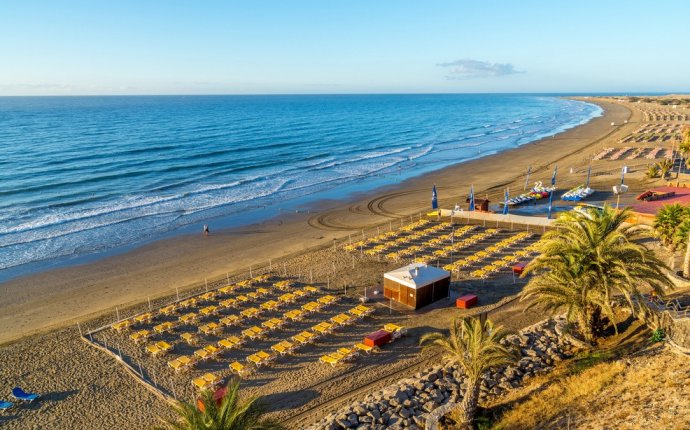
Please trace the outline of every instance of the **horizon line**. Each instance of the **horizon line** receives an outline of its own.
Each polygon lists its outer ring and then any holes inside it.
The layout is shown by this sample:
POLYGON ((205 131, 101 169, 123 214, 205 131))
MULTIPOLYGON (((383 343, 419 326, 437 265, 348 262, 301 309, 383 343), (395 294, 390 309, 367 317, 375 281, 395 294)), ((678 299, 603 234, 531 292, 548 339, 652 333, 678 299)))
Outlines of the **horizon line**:
POLYGON ((0 94, 0 98, 58 97, 206 97, 239 96, 352 96, 375 95, 554 95, 565 96, 602 95, 625 96, 641 96, 690 95, 690 91, 614 91, 610 92, 602 91, 588 91, 558 92, 538 91, 536 92, 346 92, 340 93, 334 92, 312 93, 292 93, 288 92, 282 93, 168 93, 155 94, 151 93, 109 94, 41 94, 7 95, 0 94))

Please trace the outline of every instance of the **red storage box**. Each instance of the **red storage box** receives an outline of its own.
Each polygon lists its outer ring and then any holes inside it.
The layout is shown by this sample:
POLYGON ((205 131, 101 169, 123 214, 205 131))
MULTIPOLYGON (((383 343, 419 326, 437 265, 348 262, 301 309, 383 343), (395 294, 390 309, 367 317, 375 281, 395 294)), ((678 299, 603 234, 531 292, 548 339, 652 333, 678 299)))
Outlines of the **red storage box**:
POLYGON ((379 347, 391 341, 391 333, 387 331, 383 330, 379 330, 375 332, 368 335, 364 338, 364 344, 368 346, 374 347, 375 346, 379 347))
POLYGON ((517 263, 519 264, 515 264, 512 268, 514 274, 521 275, 524 270, 526 266, 526 263, 517 263))
POLYGON ((467 294, 458 298, 456 301, 456 307, 458 308, 467 309, 477 304, 478 299, 476 295, 467 294))

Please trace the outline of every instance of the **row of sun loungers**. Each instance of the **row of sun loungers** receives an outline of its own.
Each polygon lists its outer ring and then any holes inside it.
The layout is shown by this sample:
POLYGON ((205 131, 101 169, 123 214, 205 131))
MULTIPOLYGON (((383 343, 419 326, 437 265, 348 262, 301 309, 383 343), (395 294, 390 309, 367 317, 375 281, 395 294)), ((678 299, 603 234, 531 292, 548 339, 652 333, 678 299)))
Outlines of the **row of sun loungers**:
POLYGON ((397 231, 383 233, 368 239, 349 244, 344 247, 346 251, 356 251, 374 244, 373 248, 367 250, 368 254, 373 255, 371 249, 379 249, 381 250, 396 246, 403 245, 413 241, 435 233, 451 226, 451 223, 442 223, 436 224, 422 230, 414 231, 415 228, 418 228, 430 223, 430 221, 425 219, 403 227, 397 231))
MULTIPOLYGON (((40 399, 40 395, 36 393, 32 393, 24 391, 21 387, 15 387, 12 391, 11 395, 14 399, 19 401, 31 403, 36 400, 40 399)), ((15 407, 14 403, 7 401, 0 401, 0 412, 4 412, 9 410, 15 407)))
MULTIPOLYGON (((459 259, 459 260, 444 266, 444 270, 456 272, 465 267, 475 265, 486 259, 493 258, 498 254, 504 251, 508 248, 517 244, 531 237, 531 234, 526 232, 521 232, 500 241, 495 244, 488 247, 469 256, 459 259)), ((485 273, 475 270, 469 274, 474 277, 484 277, 485 273)), ((513 253, 510 257, 514 259, 522 252, 519 250, 513 253)), ((501 267, 505 267, 504 263, 501 267)))
MULTIPOLYGON (((341 363, 348 361, 361 353, 369 354, 373 351, 377 349, 377 347, 364 344, 365 343, 355 343, 352 348, 340 348, 334 352, 321 356, 319 360, 321 362, 332 366, 336 366, 341 363)), ((391 323, 386 324, 382 329, 392 334, 390 339, 395 340, 406 334, 406 328, 391 323)))

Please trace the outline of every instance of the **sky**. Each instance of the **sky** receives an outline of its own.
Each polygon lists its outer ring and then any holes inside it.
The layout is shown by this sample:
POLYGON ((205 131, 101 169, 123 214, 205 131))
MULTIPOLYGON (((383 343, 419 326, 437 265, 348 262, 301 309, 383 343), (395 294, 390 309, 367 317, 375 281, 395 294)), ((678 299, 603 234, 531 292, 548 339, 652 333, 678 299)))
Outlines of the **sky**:
POLYGON ((365 93, 606 92, 690 92, 690 24, 690 2, 684 0, 532 1, 351 0, 347 1, 253 0, 248 1, 106 0, 61 1, 3 0, 0 4, 0 95, 223 94, 365 93))

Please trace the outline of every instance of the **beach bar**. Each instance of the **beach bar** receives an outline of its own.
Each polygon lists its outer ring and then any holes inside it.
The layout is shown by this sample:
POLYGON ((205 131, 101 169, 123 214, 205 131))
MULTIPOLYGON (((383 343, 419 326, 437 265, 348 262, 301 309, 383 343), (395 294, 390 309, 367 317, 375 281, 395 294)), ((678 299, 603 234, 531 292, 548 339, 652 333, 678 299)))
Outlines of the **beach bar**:
POLYGON ((389 299, 415 309, 423 307, 441 299, 448 297, 449 293, 450 277, 450 272, 422 263, 414 263, 409 265, 384 274, 384 296, 389 299))

